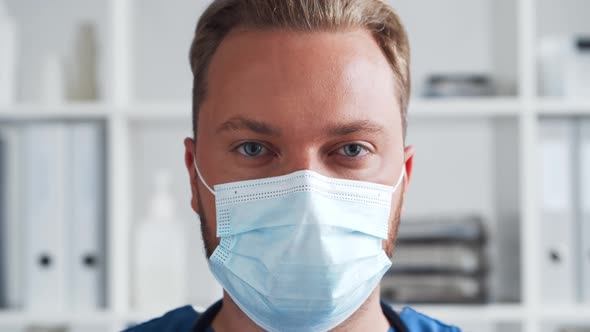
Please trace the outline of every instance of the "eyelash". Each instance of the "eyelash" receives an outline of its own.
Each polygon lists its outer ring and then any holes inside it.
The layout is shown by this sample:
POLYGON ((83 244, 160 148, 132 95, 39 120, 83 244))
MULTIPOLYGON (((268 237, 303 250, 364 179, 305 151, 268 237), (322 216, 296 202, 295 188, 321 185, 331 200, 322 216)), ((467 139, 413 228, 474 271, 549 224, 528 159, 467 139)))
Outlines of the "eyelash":
POLYGON ((351 159, 355 160, 359 160, 371 153, 372 153, 371 149, 366 146, 360 143, 356 143, 352 142, 354 143, 348 143, 343 145, 339 147, 335 150, 340 156, 351 159), (345 154, 347 153, 339 153, 337 152, 346 148, 346 147, 351 145, 355 145, 358 146, 365 151, 363 152, 357 156, 349 156, 345 154))
POLYGON ((238 152, 241 156, 252 159, 254 158, 258 158, 265 155, 263 152, 261 155, 255 156, 251 156, 244 152, 240 151, 240 149, 242 149, 248 144, 256 144, 260 145, 262 149, 268 151, 266 152, 270 152, 274 151, 265 144, 257 141, 244 141, 235 146, 232 150, 238 152))

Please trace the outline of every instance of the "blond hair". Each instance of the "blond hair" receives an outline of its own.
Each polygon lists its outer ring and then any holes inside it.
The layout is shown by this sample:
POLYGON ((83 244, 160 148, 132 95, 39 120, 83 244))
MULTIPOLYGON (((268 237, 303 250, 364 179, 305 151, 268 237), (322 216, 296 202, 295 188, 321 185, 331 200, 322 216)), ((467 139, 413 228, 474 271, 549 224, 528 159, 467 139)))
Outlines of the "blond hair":
POLYGON ((207 87, 206 83, 208 67, 217 48, 228 33, 236 27, 263 29, 284 29, 309 32, 318 31, 334 31, 353 28, 364 28, 371 32, 389 63, 393 72, 398 92, 404 138, 407 126, 407 111, 410 93, 409 46, 407 34, 396 12, 382 0, 214 0, 199 19, 190 51, 190 63, 193 74, 193 130, 196 136, 199 106, 206 95, 207 87))

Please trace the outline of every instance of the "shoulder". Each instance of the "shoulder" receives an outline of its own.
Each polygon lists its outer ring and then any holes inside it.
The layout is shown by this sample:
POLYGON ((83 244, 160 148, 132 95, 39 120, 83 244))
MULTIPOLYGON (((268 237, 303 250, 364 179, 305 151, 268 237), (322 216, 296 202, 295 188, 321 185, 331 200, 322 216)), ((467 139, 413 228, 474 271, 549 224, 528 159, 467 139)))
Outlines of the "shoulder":
POLYGON ((426 315, 416 311, 409 307, 404 307, 400 315, 400 317, 407 327, 409 331, 430 332, 459 332, 461 331, 458 327, 446 324, 440 321, 430 317, 426 315))
POLYGON ((189 332, 198 316, 198 314, 192 306, 186 305, 188 306, 181 307, 168 312, 162 316, 128 328, 124 331, 127 332, 189 332))

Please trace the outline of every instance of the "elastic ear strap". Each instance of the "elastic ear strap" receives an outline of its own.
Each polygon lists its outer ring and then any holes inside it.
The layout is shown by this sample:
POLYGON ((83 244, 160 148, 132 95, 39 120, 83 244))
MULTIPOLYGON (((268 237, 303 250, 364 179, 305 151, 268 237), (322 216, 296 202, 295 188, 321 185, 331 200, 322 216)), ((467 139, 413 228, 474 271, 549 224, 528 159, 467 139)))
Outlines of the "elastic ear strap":
POLYGON ((404 164, 402 171, 398 180, 395 186, 394 187, 393 192, 397 191, 398 188, 401 184, 403 180, 403 179, 407 177, 406 168, 404 164))
POLYGON ((202 176, 197 165, 196 160, 196 156, 194 159, 194 163, 195 169, 197 173, 198 177, 205 187, 215 196, 215 192, 214 191, 206 182, 202 176))

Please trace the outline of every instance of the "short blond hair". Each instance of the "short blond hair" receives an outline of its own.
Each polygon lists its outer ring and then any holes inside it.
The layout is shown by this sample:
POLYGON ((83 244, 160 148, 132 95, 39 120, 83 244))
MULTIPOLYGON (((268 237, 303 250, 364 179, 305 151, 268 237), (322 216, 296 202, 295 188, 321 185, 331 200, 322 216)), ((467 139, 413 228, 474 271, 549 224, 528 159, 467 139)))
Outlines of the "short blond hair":
POLYGON ((308 32, 319 31, 335 31, 354 28, 364 28, 370 31, 387 59, 394 74, 401 111, 403 134, 405 138, 407 126, 407 111, 410 93, 410 80, 409 61, 410 53, 408 37, 399 17, 389 5, 381 0, 214 0, 199 19, 190 50, 190 63, 193 74, 193 131, 196 137, 199 107, 206 95, 208 67, 217 48, 228 33, 236 27, 242 27, 260 29, 283 29, 308 32))

